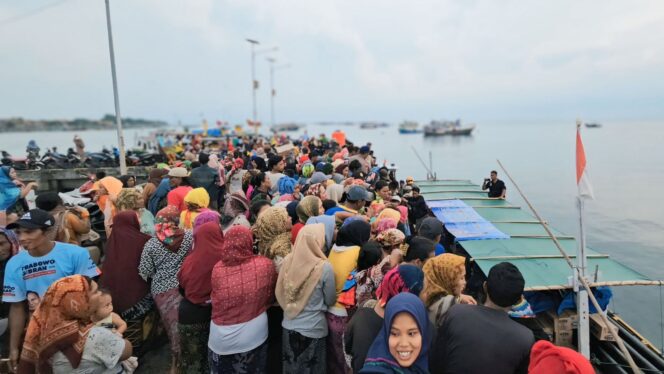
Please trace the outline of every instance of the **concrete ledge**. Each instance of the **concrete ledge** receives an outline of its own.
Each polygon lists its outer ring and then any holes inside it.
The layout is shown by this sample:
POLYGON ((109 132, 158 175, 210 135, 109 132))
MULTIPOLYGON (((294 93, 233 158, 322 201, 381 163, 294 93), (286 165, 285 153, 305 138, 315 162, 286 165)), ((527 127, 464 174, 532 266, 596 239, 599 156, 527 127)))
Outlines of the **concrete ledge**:
MULTIPOLYGON (((92 172, 103 171, 109 176, 120 177, 119 167, 113 168, 109 167, 92 169, 87 168, 67 169, 53 169, 31 170, 16 170, 18 178, 26 182, 33 181, 37 182, 39 186, 38 191, 50 191, 65 192, 80 187, 87 179, 87 174, 92 172)), ((128 174, 136 177, 138 183, 146 182, 149 171, 153 167, 138 166, 136 167, 128 167, 128 174)))

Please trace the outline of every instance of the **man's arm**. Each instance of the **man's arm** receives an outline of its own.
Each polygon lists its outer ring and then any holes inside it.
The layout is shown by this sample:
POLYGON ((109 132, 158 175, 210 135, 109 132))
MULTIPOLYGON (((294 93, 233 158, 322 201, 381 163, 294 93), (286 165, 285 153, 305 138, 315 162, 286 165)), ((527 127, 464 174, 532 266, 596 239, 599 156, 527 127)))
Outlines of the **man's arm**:
POLYGON ((502 192, 500 198, 505 199, 506 195, 506 189, 507 188, 503 187, 502 192))
POLYGON ((23 334, 26 324, 27 315, 26 314, 25 301, 11 303, 9 315, 10 339, 10 351, 9 355, 10 363, 10 370, 15 373, 16 371, 18 363, 23 334))
POLYGON ((482 185, 482 190, 487 190, 489 187, 489 180, 487 180, 485 179, 482 185))

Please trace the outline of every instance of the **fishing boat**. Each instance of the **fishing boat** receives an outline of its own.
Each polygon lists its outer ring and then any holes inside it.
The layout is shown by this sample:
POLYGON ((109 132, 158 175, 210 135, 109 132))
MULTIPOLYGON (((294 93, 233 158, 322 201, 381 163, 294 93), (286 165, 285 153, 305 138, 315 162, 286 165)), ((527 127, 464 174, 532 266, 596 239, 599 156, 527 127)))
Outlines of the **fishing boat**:
POLYGON ((598 128, 602 127, 602 124, 598 123, 585 123, 585 127, 588 128, 598 128))
POLYGON ((424 127, 424 136, 442 136, 449 135, 453 136, 470 135, 475 128, 474 124, 463 126, 458 118, 456 121, 431 121, 430 124, 424 127))
POLYGON ((273 132, 290 132, 297 131, 304 126, 301 125, 296 123, 285 123, 283 124, 278 124, 271 127, 270 130, 273 132))
POLYGON ((386 123, 372 122, 363 122, 360 124, 360 128, 363 129, 374 129, 384 127, 386 127, 390 126, 386 123))
POLYGON ((419 125, 417 122, 413 121, 403 121, 399 126, 399 130, 398 128, 399 133, 404 134, 414 134, 423 131, 419 129, 419 125))
MULTIPOLYGON (((446 250, 469 257, 467 292, 482 297, 482 284, 491 267, 503 261, 511 262, 520 270, 525 280, 524 294, 532 311, 531 318, 521 318, 517 320, 558 345, 579 349, 576 339, 579 319, 575 307, 559 314, 557 310, 562 300, 575 299, 574 273, 553 239, 555 237, 561 247, 576 263, 577 239, 545 225, 542 221, 508 200, 489 198, 480 186, 466 180, 416 181, 431 210, 446 226, 444 242, 446 250), (550 301, 548 308, 543 305, 542 300, 550 301), (552 235, 547 232, 546 228, 551 229, 552 235)), ((589 316, 588 350, 591 362, 600 373, 630 373, 627 359, 610 331, 617 331, 635 364, 644 372, 664 373, 664 357, 658 349, 605 304, 608 320, 616 329, 609 329, 599 314, 595 313, 589 316)), ((662 287, 662 281, 651 279, 602 253, 586 248, 587 270, 591 273, 587 278, 593 293, 602 292, 606 295, 606 287, 645 285, 662 287)))

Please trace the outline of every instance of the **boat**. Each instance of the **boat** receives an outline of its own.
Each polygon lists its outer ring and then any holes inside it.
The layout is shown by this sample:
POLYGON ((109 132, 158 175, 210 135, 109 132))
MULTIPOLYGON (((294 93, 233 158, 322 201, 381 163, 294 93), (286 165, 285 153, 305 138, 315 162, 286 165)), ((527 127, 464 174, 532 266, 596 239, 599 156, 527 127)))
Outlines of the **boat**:
POLYGON ((304 126, 296 123, 285 123, 283 124, 278 124, 271 127, 270 130, 273 132, 290 132, 297 131, 303 127, 304 126))
POLYGON ((399 126, 399 133, 404 134, 413 134, 422 132, 423 131, 419 129, 419 125, 417 122, 413 121, 403 121, 399 126))
POLYGON ((602 124, 598 123, 585 123, 585 127, 588 128, 598 128, 602 127, 602 124))
POLYGON ((453 136, 470 135, 475 128, 474 124, 462 126, 461 122, 458 118, 456 121, 431 121, 430 124, 424 127, 424 136, 442 136, 449 135, 453 136))
MULTIPOLYGON (((509 261, 519 269, 525 280, 524 294, 534 314, 531 318, 519 318, 518 322, 536 331, 540 331, 555 344, 576 349, 576 342, 578 318, 575 308, 559 315, 556 311, 563 297, 576 297, 570 280, 574 279, 573 272, 540 221, 535 217, 508 200, 491 198, 477 185, 468 180, 428 180, 416 182, 432 211, 445 225, 445 236, 443 240, 447 250, 467 257, 469 266, 467 293, 479 296, 483 294, 482 283, 492 266, 503 261, 509 261), (536 302, 538 298, 558 301, 547 308, 542 308, 543 304, 536 302)), ((588 280, 594 293, 602 286, 620 287, 640 285, 645 286, 662 286, 662 281, 652 279, 614 260, 608 255, 586 248, 587 269, 591 273, 588 280)), ((615 338, 597 313, 589 315, 589 343, 590 361, 600 373, 630 373, 627 360, 619 348, 615 338)), ((636 364, 644 372, 664 372, 664 356, 655 346, 607 306, 607 318, 614 325, 636 364)), ((577 243, 576 239, 550 227, 565 252, 576 262, 577 243)))
POLYGON ((386 127, 390 126, 386 123, 372 122, 363 122, 360 124, 360 128, 363 129, 374 129, 384 127, 386 127))

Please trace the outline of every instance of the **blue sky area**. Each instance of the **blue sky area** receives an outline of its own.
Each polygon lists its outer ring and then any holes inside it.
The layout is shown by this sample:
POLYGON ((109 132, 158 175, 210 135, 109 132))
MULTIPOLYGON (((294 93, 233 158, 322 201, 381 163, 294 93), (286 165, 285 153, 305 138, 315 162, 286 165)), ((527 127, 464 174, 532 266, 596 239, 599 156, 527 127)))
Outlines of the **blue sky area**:
MULTIPOLYGON (((174 123, 223 119, 238 123, 251 116, 250 54, 246 37, 261 41, 260 48, 278 46, 279 51, 270 55, 289 67, 276 72, 276 112, 278 121, 380 120, 397 122, 404 119, 463 118, 472 121, 554 121, 580 117, 597 121, 664 118, 664 1, 647 1, 405 1, 111 0, 122 111, 124 116, 158 118, 174 123)), ((103 0, 27 1, 0 0, 0 117, 54 118, 97 117, 114 111, 103 0)), ((259 118, 269 122, 269 66, 263 53, 256 60, 259 118)))

